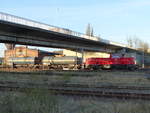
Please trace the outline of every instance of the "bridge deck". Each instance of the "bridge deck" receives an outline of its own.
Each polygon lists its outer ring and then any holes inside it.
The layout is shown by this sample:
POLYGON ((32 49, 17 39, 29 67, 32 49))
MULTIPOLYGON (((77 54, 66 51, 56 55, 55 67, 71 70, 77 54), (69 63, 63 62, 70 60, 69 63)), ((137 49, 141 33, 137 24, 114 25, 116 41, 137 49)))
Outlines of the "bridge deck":
MULTIPOLYGON (((106 48, 108 47, 109 49, 118 48, 124 48, 133 49, 123 44, 116 43, 108 40, 102 39, 98 37, 93 36, 95 37, 88 36, 84 34, 70 30, 69 29, 61 28, 45 24, 31 20, 19 17, 4 13, 0 12, 0 20, 1 26, 0 26, 3 30, 4 28, 7 29, 16 30, 15 32, 20 30, 22 32, 27 31, 27 29, 23 28, 22 29, 22 30, 18 27, 11 29, 10 26, 4 26, 3 27, 3 23, 9 23, 9 25, 11 24, 10 23, 18 25, 25 26, 30 28, 31 26, 31 28, 40 29, 46 31, 53 32, 59 34, 65 35, 63 39, 67 41, 68 41, 67 36, 70 38, 74 39, 74 41, 78 42, 79 39, 81 44, 81 40, 87 40, 83 43, 89 43, 93 44, 94 47, 94 41, 95 43, 95 44, 99 44, 99 46, 108 46, 104 48, 108 49, 106 48)), ((42 33, 40 30, 38 31, 41 32, 41 34, 39 34, 40 37, 42 33)), ((28 31, 28 35, 30 33, 28 29, 28 31)), ((32 31, 32 33, 35 33, 35 31, 32 31)), ((38 32, 36 32, 36 36, 38 33, 38 32)), ((46 36, 46 33, 45 34, 46 36)), ((43 35, 44 37, 44 34, 43 35)))

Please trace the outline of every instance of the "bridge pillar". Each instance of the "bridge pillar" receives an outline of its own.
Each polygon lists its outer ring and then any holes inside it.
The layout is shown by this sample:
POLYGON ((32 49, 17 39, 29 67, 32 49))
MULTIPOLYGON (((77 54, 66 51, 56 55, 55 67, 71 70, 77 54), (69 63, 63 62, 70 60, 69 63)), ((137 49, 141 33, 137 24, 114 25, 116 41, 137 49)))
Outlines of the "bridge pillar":
POLYGON ((144 50, 143 49, 142 58, 142 68, 145 68, 145 60, 144 62, 145 58, 144 50))
POLYGON ((85 61, 84 56, 84 49, 81 49, 82 62, 82 68, 85 68, 84 59, 85 61))
POLYGON ((81 49, 81 53, 82 59, 82 63, 84 63, 84 49, 81 49))

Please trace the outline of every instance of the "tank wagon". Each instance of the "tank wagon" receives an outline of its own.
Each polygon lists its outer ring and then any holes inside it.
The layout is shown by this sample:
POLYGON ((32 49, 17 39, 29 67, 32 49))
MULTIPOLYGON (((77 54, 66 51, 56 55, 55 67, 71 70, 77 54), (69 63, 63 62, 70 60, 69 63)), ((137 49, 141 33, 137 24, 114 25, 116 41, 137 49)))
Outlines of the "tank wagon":
POLYGON ((70 56, 57 57, 47 56, 48 57, 44 57, 42 61, 43 68, 44 67, 45 67, 57 69, 69 68, 70 69, 80 69, 82 65, 82 59, 78 57, 70 56))
POLYGON ((34 67, 40 64, 40 62, 37 57, 11 57, 13 58, 8 58, 7 65, 13 67, 34 67))
POLYGON ((82 62, 81 58, 76 57, 72 56, 55 57, 54 56, 52 57, 53 56, 46 56, 41 59, 36 58, 38 57, 18 57, 8 58, 7 65, 10 67, 41 67, 51 69, 51 68, 54 69, 61 69, 66 68, 73 69, 77 69, 81 68, 82 64, 82 62))

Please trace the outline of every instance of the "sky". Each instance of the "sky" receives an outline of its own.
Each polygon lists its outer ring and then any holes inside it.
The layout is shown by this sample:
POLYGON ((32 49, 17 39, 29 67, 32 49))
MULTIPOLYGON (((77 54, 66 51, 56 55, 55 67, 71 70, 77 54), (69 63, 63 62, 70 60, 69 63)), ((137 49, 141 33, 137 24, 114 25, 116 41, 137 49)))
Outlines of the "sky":
MULTIPOLYGON (((126 44, 126 41, 127 37, 138 37, 144 41, 150 43, 149 36, 150 38, 150 17, 149 13, 150 9, 150 0, 0 0, 0 12, 8 13, 14 15, 34 20, 44 23, 56 26, 70 29, 78 32, 85 33, 86 28, 88 23, 90 23, 93 27, 95 36, 100 36, 101 38, 113 41, 120 43, 126 44)), ((0 56, 3 56, 3 52, 5 48, 4 44, 0 44, 0 56)), ((42 49, 46 50, 50 50, 48 49, 42 48, 42 49)))

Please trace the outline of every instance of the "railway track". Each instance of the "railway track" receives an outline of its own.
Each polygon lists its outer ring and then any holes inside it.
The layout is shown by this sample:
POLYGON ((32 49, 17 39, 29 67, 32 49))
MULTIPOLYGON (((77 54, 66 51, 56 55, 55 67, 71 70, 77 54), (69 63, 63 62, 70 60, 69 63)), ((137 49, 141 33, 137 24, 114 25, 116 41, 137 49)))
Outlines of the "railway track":
MULTIPOLYGON (((4 73, 15 74, 20 74, 24 75, 25 74, 30 74, 28 75, 32 74, 41 75, 39 74, 45 75, 49 75, 47 76, 52 75, 61 75, 68 74, 72 76, 89 76, 94 75, 94 73, 98 74, 99 73, 100 75, 100 71, 102 73, 108 72, 106 73, 119 72, 117 73, 121 72, 125 73, 130 72, 132 71, 126 70, 112 70, 114 71, 110 70, 50 70, 34 69, 24 69, 26 68, 20 69, 13 69, 9 68, 5 69, 4 68, 0 68, 0 73, 4 73)), ((144 73, 148 71, 145 71, 141 69, 142 70, 137 70, 131 73, 137 72, 141 73, 145 72, 144 73)))
MULTIPOLYGON (((0 71, 7 72, 30 72, 43 71, 55 71, 68 72, 95 72, 104 71, 102 70, 89 70, 85 69, 77 70, 69 70, 55 69, 49 69, 35 68, 5 68, 1 67, 0 70, 0 71)), ((112 70, 104 70, 109 72, 112 70)))
MULTIPOLYGON (((109 71, 109 69, 101 70, 90 70, 86 69, 76 70, 69 70, 55 69, 50 69, 36 68, 30 68, 26 67, 28 68, 23 67, 15 68, 1 67, 0 66, 0 71, 9 72, 29 72, 44 71, 55 71, 70 72, 100 72, 101 71, 112 72, 111 68, 109 71)), ((134 71, 137 71, 139 72, 144 71, 149 71, 149 68, 145 68, 147 69, 139 69, 134 71)), ((122 71, 128 72, 126 71, 132 72, 129 70, 125 70, 127 69, 122 70, 124 69, 121 70, 113 69, 114 73, 116 70, 118 72, 119 71, 123 72, 122 71)))
POLYGON ((36 88, 43 90, 48 90, 50 93, 62 95, 78 96, 95 97, 101 97, 112 98, 129 99, 139 99, 150 100, 150 87, 145 87, 127 86, 93 86, 77 84, 46 84, 34 83, 16 82, 4 81, 0 81, 0 91, 13 91, 26 92, 27 90, 31 91, 36 88))

